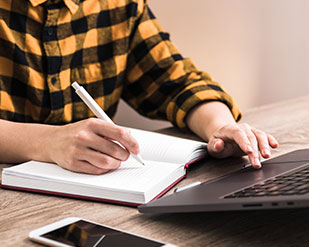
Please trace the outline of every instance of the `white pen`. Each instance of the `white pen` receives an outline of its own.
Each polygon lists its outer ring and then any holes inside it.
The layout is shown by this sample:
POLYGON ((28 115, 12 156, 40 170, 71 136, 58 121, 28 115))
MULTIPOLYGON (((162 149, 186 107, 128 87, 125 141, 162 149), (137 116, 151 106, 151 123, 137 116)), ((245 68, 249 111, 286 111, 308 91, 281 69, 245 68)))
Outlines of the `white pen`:
MULTIPOLYGON (((72 86, 77 94, 89 108, 96 116, 97 117, 106 121, 114 124, 113 122, 103 110, 89 94, 85 89, 76 82, 74 82, 73 81, 72 86)), ((143 165, 145 165, 140 155, 135 155, 131 153, 129 154, 136 160, 143 165)))

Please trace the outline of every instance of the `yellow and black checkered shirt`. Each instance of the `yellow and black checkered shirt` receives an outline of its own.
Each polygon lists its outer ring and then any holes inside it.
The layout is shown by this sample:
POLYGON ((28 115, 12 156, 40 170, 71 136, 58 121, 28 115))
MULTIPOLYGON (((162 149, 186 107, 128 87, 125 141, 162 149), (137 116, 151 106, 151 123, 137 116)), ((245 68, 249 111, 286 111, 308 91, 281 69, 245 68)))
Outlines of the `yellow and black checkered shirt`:
POLYGON ((231 98, 218 83, 214 82, 207 73, 198 71, 191 61, 182 57, 171 42, 168 35, 161 27, 148 7, 146 0, 6 0, 0 2, 0 118, 20 122, 34 122, 54 124, 64 124, 94 116, 75 93, 71 85, 74 80, 83 85, 110 117, 114 117, 120 98, 124 100, 142 115, 152 118, 167 119, 180 128, 185 128, 185 116, 192 107, 204 101, 217 100, 226 103, 236 119, 240 116, 239 110, 231 98))

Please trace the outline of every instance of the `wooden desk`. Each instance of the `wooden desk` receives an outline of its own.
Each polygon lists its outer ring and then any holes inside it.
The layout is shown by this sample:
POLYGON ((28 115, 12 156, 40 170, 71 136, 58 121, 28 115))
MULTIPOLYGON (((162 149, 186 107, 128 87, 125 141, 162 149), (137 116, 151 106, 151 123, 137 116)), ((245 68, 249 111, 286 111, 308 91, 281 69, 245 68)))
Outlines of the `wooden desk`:
MULTIPOLYGON (((27 240, 28 231, 68 216, 76 216, 88 219, 162 241, 181 246, 302 246, 309 246, 309 209, 280 210, 275 211, 227 212, 156 215, 147 215, 139 214, 135 208, 94 202, 7 190, 0 190, 0 246, 39 246, 27 240)), ((299 148, 309 148, 309 97, 305 97, 256 108, 245 112, 242 120, 256 127, 264 130, 272 134, 279 140, 280 148, 273 152, 274 156, 299 148)), ((206 181, 222 175, 237 169, 246 162, 246 159, 229 159, 225 160, 210 160, 190 168, 188 176, 179 186, 191 183, 195 181, 206 181)), ((0 165, 1 169, 7 166, 0 165)))

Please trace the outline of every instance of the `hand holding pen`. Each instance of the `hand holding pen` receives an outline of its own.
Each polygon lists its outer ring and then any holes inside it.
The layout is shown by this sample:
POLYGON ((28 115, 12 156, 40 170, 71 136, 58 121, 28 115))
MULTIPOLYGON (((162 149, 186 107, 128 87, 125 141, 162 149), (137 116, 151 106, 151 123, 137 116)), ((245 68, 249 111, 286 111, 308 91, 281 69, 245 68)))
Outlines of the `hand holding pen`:
POLYGON ((76 122, 63 125, 38 125, 40 138, 35 144, 41 146, 37 149, 41 150, 40 157, 35 159, 42 161, 55 163, 68 170, 81 173, 94 174, 101 174, 118 169, 122 162, 127 160, 131 154, 139 154, 139 145, 135 138, 131 135, 129 130, 108 121, 97 118, 88 118, 76 122))
MULTIPOLYGON (((113 122, 108 116, 102 109, 88 93, 87 91, 76 82, 75 82, 71 84, 73 85, 72 86, 76 91, 76 92, 78 95, 89 108, 96 116, 97 117, 106 121, 110 123, 114 124, 113 122)), ((131 155, 134 159, 140 163, 140 164, 145 165, 140 155, 136 155, 132 153, 131 154, 131 155)))
POLYGON ((52 125, 44 125, 44 130, 40 132, 41 140, 36 144, 41 145, 41 147, 43 158, 39 160, 43 161, 55 163, 68 170, 81 173, 96 174, 101 174, 118 169, 122 162, 128 160, 130 153, 139 154, 139 146, 137 142, 127 129, 97 118, 88 118, 83 120, 68 124, 56 126, 52 125), (115 139, 119 144, 115 143, 115 139))

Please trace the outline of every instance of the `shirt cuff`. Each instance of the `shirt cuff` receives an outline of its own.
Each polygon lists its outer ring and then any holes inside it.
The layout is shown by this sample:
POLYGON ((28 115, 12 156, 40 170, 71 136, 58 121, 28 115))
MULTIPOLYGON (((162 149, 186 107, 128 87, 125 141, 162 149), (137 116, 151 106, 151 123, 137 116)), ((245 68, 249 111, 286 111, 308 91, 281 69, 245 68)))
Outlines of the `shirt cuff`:
POLYGON ((211 81, 210 83, 205 81, 199 81, 189 85, 176 96, 173 101, 168 104, 167 111, 167 117, 174 125, 183 130, 189 130, 189 129, 185 121, 186 117, 192 108, 204 102, 217 101, 221 102, 227 105, 231 112, 235 120, 238 121, 241 117, 241 113, 237 105, 231 96, 224 91, 222 87, 218 83, 211 81))

